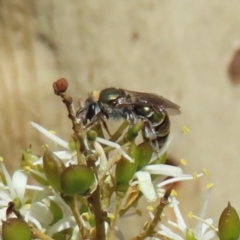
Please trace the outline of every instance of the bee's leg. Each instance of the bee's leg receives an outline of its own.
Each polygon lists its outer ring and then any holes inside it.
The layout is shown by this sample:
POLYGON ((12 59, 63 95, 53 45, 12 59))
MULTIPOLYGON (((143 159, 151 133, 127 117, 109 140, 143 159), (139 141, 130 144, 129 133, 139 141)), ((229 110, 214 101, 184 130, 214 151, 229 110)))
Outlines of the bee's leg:
POLYGON ((101 112, 98 112, 91 120, 91 121, 87 123, 84 127, 84 129, 86 129, 92 126, 98 121, 99 121, 99 117, 101 116, 101 112))
POLYGON ((125 112, 126 118, 129 122, 130 124, 130 126, 133 126, 136 122, 137 117, 134 113, 133 111, 127 111, 125 112))
POLYGON ((104 119, 101 118, 102 123, 104 128, 107 132, 110 137, 112 136, 112 135, 109 130, 107 125, 104 119))
POLYGON ((157 139, 157 135, 156 131, 151 122, 147 119, 144 119, 145 123, 142 131, 143 137, 145 140, 149 140, 150 141, 153 148, 157 153, 159 150, 159 145, 157 139))

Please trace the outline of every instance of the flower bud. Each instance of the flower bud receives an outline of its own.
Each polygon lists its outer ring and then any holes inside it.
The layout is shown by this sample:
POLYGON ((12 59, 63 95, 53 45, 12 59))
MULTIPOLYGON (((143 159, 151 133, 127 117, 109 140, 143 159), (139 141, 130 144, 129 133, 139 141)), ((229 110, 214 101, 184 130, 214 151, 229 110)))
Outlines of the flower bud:
POLYGON ((93 184, 95 180, 95 176, 94 173, 89 167, 81 165, 71 165, 64 170, 61 176, 61 192, 66 195, 71 196, 79 194, 83 194, 87 192, 87 191, 93 184))
POLYGON ((77 146, 75 141, 73 141, 75 140, 71 138, 68 145, 71 150, 73 150, 73 151, 77 149, 77 146))
MULTIPOLYGON (((104 133, 102 127, 103 126, 99 123, 96 124, 90 129, 93 130, 96 132, 97 136, 102 137, 100 138, 104 138, 104 133)), ((107 131, 108 133, 108 130, 107 131)))
POLYGON ((2 239, 5 240, 31 240, 32 238, 32 234, 31 230, 29 226, 24 220, 17 218, 9 218, 8 220, 4 221, 3 220, 2 229, 2 239))
POLYGON ((88 132, 87 130, 87 137, 89 141, 95 141, 97 137, 97 132, 93 130, 89 130, 88 132))
POLYGON ((128 154, 134 161, 134 163, 132 163, 127 159, 123 157, 120 160, 117 164, 116 167, 116 182, 117 190, 119 191, 126 192, 129 186, 129 182, 132 178, 134 174, 136 171, 138 163, 137 160, 137 148, 135 143, 133 142, 131 142, 131 144, 128 150, 128 154))
POLYGON ((66 79, 65 78, 61 78, 59 79, 53 83, 53 86, 55 93, 62 93, 66 91, 68 87, 68 83, 66 79))
POLYGON ((140 170, 147 165, 150 161, 154 150, 153 149, 150 142, 149 141, 145 141, 143 142, 137 146, 138 156, 137 155, 138 161, 137 171, 138 170, 140 170))
POLYGON ((59 158, 52 152, 47 149, 46 148, 43 158, 43 166, 46 177, 49 183, 50 183, 54 190, 59 191, 61 191, 61 182, 60 177, 62 173, 62 172, 65 167, 60 158, 59 158))
POLYGON ((218 226, 219 232, 219 236, 220 240, 236 240, 239 238, 240 228, 240 222, 239 217, 236 211, 230 204, 230 202, 229 201, 228 205, 223 211, 220 217, 218 226))

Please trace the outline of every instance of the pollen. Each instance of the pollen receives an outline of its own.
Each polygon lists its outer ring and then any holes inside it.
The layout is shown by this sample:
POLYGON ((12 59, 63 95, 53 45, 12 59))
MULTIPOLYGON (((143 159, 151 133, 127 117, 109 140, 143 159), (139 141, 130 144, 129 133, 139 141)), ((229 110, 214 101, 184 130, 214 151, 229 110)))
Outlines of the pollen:
POLYGON ((108 213, 108 217, 111 219, 115 219, 115 218, 114 214, 110 213, 109 215, 108 213))
POLYGON ((31 171, 31 167, 30 166, 26 166, 25 169, 26 171, 30 172, 31 171))
POLYGON ((152 206, 147 206, 147 208, 149 211, 153 211, 154 209, 154 207, 152 206))
POLYGON ((48 144, 45 144, 41 146, 42 150, 43 148, 44 150, 49 148, 48 144))
POLYGON ((180 159, 180 161, 183 166, 187 165, 187 161, 184 159, 180 159))
POLYGON ((194 180, 196 180, 198 178, 197 173, 198 172, 193 172, 193 174, 192 175, 194 180))
POLYGON ((27 204, 24 206, 28 211, 30 209, 31 205, 32 204, 27 204))
POLYGON ((49 130, 49 132, 55 135, 56 135, 56 131, 52 130, 49 130))
POLYGON ((206 186, 207 190, 208 189, 212 188, 214 184, 212 183, 208 183, 206 186))
POLYGON ((203 169, 203 173, 208 176, 209 175, 209 171, 207 169, 203 169))
POLYGON ((3 162, 4 161, 3 157, 0 157, 0 162, 3 162))
POLYGON ((73 151, 72 156, 72 157, 77 156, 77 151, 73 151))
POLYGON ((191 220, 193 217, 194 216, 192 211, 191 210, 188 214, 188 216, 191 220))
POLYGON ((190 129, 188 127, 184 126, 182 127, 182 131, 184 134, 188 134, 190 131, 190 129))
POLYGON ((172 189, 171 192, 171 196, 177 196, 178 195, 176 190, 174 189, 172 189))

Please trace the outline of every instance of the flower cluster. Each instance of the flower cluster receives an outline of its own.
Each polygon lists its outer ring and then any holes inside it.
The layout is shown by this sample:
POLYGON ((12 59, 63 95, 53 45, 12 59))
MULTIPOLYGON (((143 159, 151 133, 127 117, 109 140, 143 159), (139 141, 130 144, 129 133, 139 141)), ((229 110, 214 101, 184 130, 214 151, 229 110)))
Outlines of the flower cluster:
POLYGON ((103 240, 108 239, 125 239, 124 230, 119 228, 118 223, 119 218, 129 215, 130 208, 136 207, 141 197, 146 198, 149 203, 159 202, 156 207, 149 209, 150 216, 142 230, 134 239, 162 239, 189 240, 193 239, 206 240, 213 239, 219 234, 220 239, 237 239, 239 234, 239 219, 234 209, 229 205, 222 218, 218 229, 214 227, 212 219, 205 219, 206 212, 212 186, 208 186, 209 190, 201 213, 199 217, 189 214, 199 222, 194 230, 188 228, 180 211, 179 204, 171 185, 176 181, 194 180, 205 175, 206 171, 190 174, 185 174, 181 167, 166 165, 166 151, 174 139, 188 131, 187 127, 166 142, 159 152, 155 152, 151 144, 147 141, 137 144, 135 140, 144 125, 141 121, 129 126, 128 122, 124 121, 116 132, 107 139, 102 128, 101 120, 86 127, 75 113, 72 103, 72 98, 66 94, 66 79, 61 79, 54 84, 54 92, 61 97, 66 105, 73 124, 74 133, 69 142, 65 141, 52 132, 45 129, 36 123, 31 122, 32 126, 65 150, 57 151, 51 151, 47 145, 43 146, 44 152, 42 156, 35 155, 30 148, 23 152, 19 169, 17 169, 11 178, 1 158, 0 165, 0 215, 2 228, 0 239, 6 240, 11 239, 29 240, 34 239, 49 240, 53 239, 57 240, 66 239, 70 240, 89 239, 103 240), (230 210, 231 214, 231 223, 234 221, 238 227, 231 227, 230 235, 225 223, 230 210), (171 208, 175 215, 176 221, 171 221, 165 213, 165 208, 171 208), (27 183, 30 177, 35 180, 35 185, 27 183), (180 229, 181 235, 175 233, 174 228, 180 229), (223 238, 220 236, 229 236, 233 238, 223 238), (164 218, 164 223, 160 220, 164 218))

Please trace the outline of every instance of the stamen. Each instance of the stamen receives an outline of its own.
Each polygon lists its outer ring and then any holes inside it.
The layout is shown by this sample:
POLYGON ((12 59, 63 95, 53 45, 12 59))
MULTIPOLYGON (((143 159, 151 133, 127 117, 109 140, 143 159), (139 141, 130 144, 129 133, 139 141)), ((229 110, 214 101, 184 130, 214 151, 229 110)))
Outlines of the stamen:
POLYGON ((187 161, 184 159, 180 159, 180 161, 183 166, 187 165, 187 161))
MULTIPOLYGON (((158 184, 157 187, 161 188, 166 185, 172 183, 180 181, 191 180, 193 179, 193 176, 192 175, 182 174, 182 175, 166 180, 158 184)), ((205 174, 202 173, 200 173, 196 175, 197 178, 201 177, 205 174)))
POLYGON ((97 136, 96 141, 105 145, 107 145, 114 148, 119 151, 122 155, 132 163, 134 163, 134 161, 123 149, 119 144, 115 143, 99 137, 98 138, 97 136))
POLYGON ((43 134, 54 142, 61 146, 65 148, 70 149, 69 146, 68 142, 65 141, 53 134, 44 128, 39 125, 39 124, 32 122, 30 122, 33 127, 34 127, 43 134))

